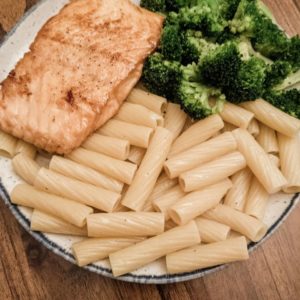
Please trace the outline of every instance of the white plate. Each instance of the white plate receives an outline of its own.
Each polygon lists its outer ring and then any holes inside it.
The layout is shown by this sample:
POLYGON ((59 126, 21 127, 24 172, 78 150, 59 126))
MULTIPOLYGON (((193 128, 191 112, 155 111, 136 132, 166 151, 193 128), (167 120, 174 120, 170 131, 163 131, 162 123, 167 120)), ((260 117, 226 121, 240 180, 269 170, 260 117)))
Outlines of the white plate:
MULTIPOLYGON (((6 38, 0 46, 0 82, 5 78, 9 72, 28 49, 36 34, 42 26, 48 19, 59 11, 62 6, 68 2, 68 0, 45 0, 40 2, 30 10, 27 13, 10 34, 6 38)), ((15 185, 22 180, 13 172, 10 159, 0 157, 0 176, 1 180, 0 187, 0 196, 8 206, 22 226, 35 238, 52 251, 61 256, 70 262, 75 263, 71 250, 72 243, 80 239, 76 237, 55 235, 56 234, 44 234, 30 231, 30 210, 12 205, 8 195, 15 185)), ((185 281, 206 275, 206 274, 214 272, 223 268, 224 266, 213 267, 183 274, 167 275, 165 267, 164 260, 161 259, 142 268, 134 272, 118 278, 118 279, 126 281, 142 283, 154 283, 158 284, 185 281)), ((271 197, 269 203, 264 221, 269 227, 267 235, 258 243, 251 243, 248 248, 252 250, 266 240, 283 221, 295 206, 299 200, 298 195, 292 195, 278 194, 271 197)), ((112 277, 111 269, 107 260, 103 260, 85 267, 86 269, 108 277, 112 277)))

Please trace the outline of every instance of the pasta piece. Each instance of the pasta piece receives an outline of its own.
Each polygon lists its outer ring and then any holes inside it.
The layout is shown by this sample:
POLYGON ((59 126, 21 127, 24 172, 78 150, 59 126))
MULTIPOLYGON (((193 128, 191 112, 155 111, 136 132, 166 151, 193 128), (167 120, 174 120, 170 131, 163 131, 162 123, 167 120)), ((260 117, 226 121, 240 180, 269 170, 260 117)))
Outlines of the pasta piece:
POLYGON ((0 155, 3 156, 8 157, 10 158, 14 156, 17 140, 16 138, 2 131, 0 131, 0 155))
POLYGON ((165 191, 165 193, 160 197, 156 199, 152 202, 152 204, 155 210, 164 214, 165 220, 167 220, 170 218, 169 214, 168 209, 182 198, 186 195, 185 194, 182 190, 179 185, 177 185, 169 190, 165 191))
POLYGON ((300 145, 299 136, 295 136, 294 138, 290 138, 280 134, 278 135, 280 154, 281 170, 284 175, 287 179, 288 183, 284 188, 283 191, 287 193, 295 193, 300 192, 300 145))
POLYGON ((139 89, 134 88, 131 92, 127 99, 128 102, 142 105, 154 112, 158 114, 162 114, 165 110, 167 105, 167 100, 164 98, 139 89))
POLYGON ((172 157, 164 163, 164 169, 169 178, 173 178, 177 177, 181 174, 198 166, 233 151, 237 149, 237 144, 235 139, 232 133, 227 132, 207 141, 193 147, 172 157))
POLYGON ((154 200, 161 197, 165 192, 169 190, 173 187, 178 184, 178 180, 176 179, 169 179, 165 173, 163 172, 159 177, 156 183, 155 184, 154 188, 146 202, 144 206, 143 211, 154 211, 153 205, 152 204, 154 200))
POLYGON ((220 114, 223 120, 224 121, 238 127, 242 128, 247 129, 250 123, 254 117, 253 113, 248 111, 241 107, 236 105, 229 102, 226 102, 222 111, 220 114))
POLYGON ((111 119, 96 132, 106 136, 115 137, 129 141, 130 144, 138 147, 147 148, 149 145, 151 137, 153 133, 153 129, 148 127, 133 124, 114 119, 111 119))
POLYGON ((242 169, 246 167, 246 163, 245 159, 241 153, 237 152, 232 152, 232 153, 225 155, 210 162, 204 164, 199 167, 186 172, 180 175, 179 179, 179 183, 183 190, 186 192, 194 191, 209 185, 213 184, 230 176, 242 169))
POLYGON ((268 193, 272 194, 278 192, 288 183, 276 165, 271 161, 269 157, 265 152, 263 148, 259 145, 252 135, 251 135, 245 130, 241 129, 237 129, 233 132, 237 141, 239 151, 243 154, 247 162, 248 166, 267 191, 268 193))
POLYGON ((22 153, 18 153, 12 160, 12 164, 13 168, 17 175, 18 175, 25 181, 30 184, 34 184, 33 183, 37 175, 40 168, 40 166, 33 159, 26 155, 22 153))
POLYGON ((113 137, 110 137, 98 134, 94 134, 89 137, 86 140, 82 145, 82 147, 88 150, 89 150, 101 153, 120 160, 125 160, 128 158, 130 149, 130 145, 129 141, 113 137))
POLYGON ((158 177, 161 172, 163 165, 168 153, 172 143, 173 139, 173 135, 170 131, 166 129, 161 127, 157 127, 155 131, 154 135, 138 170, 137 171, 135 176, 122 202, 123 205, 133 210, 138 211, 142 210, 154 187, 158 177))
POLYGON ((184 126, 182 132, 183 132, 190 128, 195 122, 193 119, 188 116, 187 117, 187 118, 184 126))
POLYGON ((168 254, 166 257, 166 261, 167 269, 168 273, 178 273, 194 271, 195 270, 214 266, 222 264, 236 261, 247 260, 249 257, 246 239, 243 237, 238 237, 240 238, 231 239, 210 244, 206 245, 201 245, 182 250, 174 253, 168 254))
POLYGON ((183 226, 176 227, 157 236, 148 239, 127 248, 120 250, 109 255, 110 262, 114 276, 119 276, 134 270, 157 259, 175 251, 201 243, 200 242, 200 236, 196 225, 194 221, 193 221, 183 226))
POLYGON ((165 231, 167 231, 173 228, 178 226, 177 224, 170 219, 169 220, 165 222, 165 231))
POLYGON ((15 148, 15 152, 14 155, 21 153, 25 155, 34 160, 36 155, 37 150, 35 146, 26 142, 22 140, 18 140, 15 148))
POLYGON ((225 132, 230 132, 237 128, 237 127, 229 123, 225 122, 224 121, 224 126, 221 131, 224 133, 225 132))
POLYGON ((117 203, 119 204, 113 209, 113 212, 126 212, 131 211, 126 207, 121 204, 121 203, 117 203))
POLYGON ((295 136, 300 129, 300 120, 293 117, 276 108, 267 102, 261 99, 254 101, 245 102, 240 105, 249 110, 255 114, 255 118, 259 120, 260 122, 273 129, 283 134, 284 135, 292 137, 295 136))
POLYGON ((199 216, 208 210, 216 206, 221 200, 228 190, 233 185, 229 179, 225 179, 213 185, 204 188, 198 191, 190 193, 185 196, 169 208, 169 214, 173 221, 177 224, 182 225, 187 223, 192 220, 196 217, 199 216))
POLYGON ((257 141, 265 151, 267 153, 278 154, 279 151, 277 138, 276 133, 274 130, 262 124, 260 124, 260 133, 257 138, 257 141))
POLYGON ((247 200, 248 191, 250 187, 251 182, 253 175, 251 171, 247 166, 245 169, 241 170, 235 174, 231 177, 232 183, 233 185, 231 189, 230 189, 225 197, 224 204, 240 211, 243 211, 245 204, 247 200))
POLYGON ((148 127, 155 128, 158 126, 164 126, 164 119, 161 114, 158 114, 141 105, 128 102, 124 102, 120 108, 118 112, 115 117, 118 121, 119 120, 130 123, 144 126, 148 127))
POLYGON ((46 168, 41 168, 38 173, 34 183, 34 186, 42 190, 55 194, 59 196, 65 197, 73 200, 99 209, 107 212, 111 212, 116 206, 121 197, 120 194, 89 184, 70 178, 50 170, 44 169, 46 168))
POLYGON ((165 125, 164 127, 172 132, 175 140, 179 135, 180 135, 186 122, 187 117, 186 113, 182 110, 181 109, 179 104, 169 103, 168 104, 165 116, 165 125))
POLYGON ((253 177, 250 188, 248 193, 247 198, 246 204, 244 212, 248 215, 252 216, 262 221, 265 214, 266 207, 269 199, 269 195, 268 193, 261 184, 255 177, 253 177))
POLYGON ((86 219, 89 214, 93 213, 93 209, 87 206, 77 202, 38 190, 31 186, 26 184, 20 184, 15 187, 11 193, 11 197, 12 203, 40 210, 46 213, 57 217, 78 227, 83 227, 86 223, 86 219))
POLYGON ((206 219, 202 217, 199 217, 195 219, 201 238, 201 241, 205 243, 212 243, 225 240, 228 238, 230 231, 230 227, 228 226, 212 220, 206 219))
POLYGON ((161 234, 164 230, 164 216, 162 213, 150 212, 119 212, 115 213, 99 213, 90 215, 87 219, 88 237, 113 237, 136 236, 151 236, 161 234))
POLYGON ((70 153, 67 157, 68 158, 79 163, 96 170, 115 179, 127 184, 131 184, 137 168, 138 167, 134 164, 115 159, 108 156, 81 148, 78 148, 70 153))
POLYGON ((75 226, 63 220, 35 209, 31 217, 31 221, 30 225, 31 230, 36 231, 40 231, 46 233, 60 234, 67 235, 83 236, 87 236, 87 228, 85 227, 80 228, 80 227, 75 226))
POLYGON ((269 157, 272 162, 278 167, 280 167, 280 160, 278 156, 272 154, 268 154, 269 157))
POLYGON ((81 181, 87 183, 104 188, 105 189, 119 193, 123 190, 124 183, 110 177, 102 174, 91 168, 80 164, 68 159, 58 156, 54 155, 51 160, 49 165, 49 169, 56 172, 61 174, 81 181))
POLYGON ((132 245, 143 240, 143 238, 139 237, 132 237, 130 238, 90 238, 73 244, 72 247, 73 253, 75 257, 77 264, 81 267, 100 260, 107 258, 109 254, 132 245))
POLYGON ((207 118, 197 122, 190 127, 185 131, 175 140, 169 153, 167 158, 169 158, 192 147, 205 141, 212 137, 218 131, 223 128, 224 124, 220 116, 218 115, 214 115, 207 118))
POLYGON ((129 154, 128 158, 128 162, 129 161, 139 166, 142 161, 146 151, 146 149, 138 147, 132 146, 131 145, 129 154))
POLYGON ((247 129, 250 134, 256 138, 260 133, 260 127, 257 120, 256 119, 252 119, 252 120, 249 125, 247 129))
POLYGON ((232 229, 248 237, 252 241, 257 242, 266 234, 267 230, 267 226, 263 223, 255 218, 227 206, 219 204, 214 208, 203 214, 203 217, 216 221, 229 226, 232 229))

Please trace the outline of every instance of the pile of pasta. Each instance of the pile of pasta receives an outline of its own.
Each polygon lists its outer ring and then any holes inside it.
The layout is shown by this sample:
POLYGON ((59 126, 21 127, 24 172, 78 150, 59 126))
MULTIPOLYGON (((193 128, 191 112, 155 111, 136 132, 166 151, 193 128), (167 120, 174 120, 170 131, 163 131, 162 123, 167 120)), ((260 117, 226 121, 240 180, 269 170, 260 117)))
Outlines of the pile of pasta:
POLYGON ((114 277, 125 274, 165 256, 167 273, 180 273, 249 258, 246 242, 259 240, 268 232, 263 220, 269 196, 280 191, 295 193, 300 191, 300 154, 299 137, 300 121, 275 108, 261 99, 244 103, 240 107, 226 102, 223 112, 195 122, 187 117, 177 104, 169 103, 164 99, 136 87, 115 117, 87 139, 81 147, 64 156, 52 156, 48 167, 41 167, 35 160, 36 148, 5 134, 0 134, 1 150, 11 157, 14 170, 26 183, 17 185, 10 194, 13 204, 34 208, 30 224, 32 230, 50 233, 83 236, 83 240, 73 244, 72 249, 78 265, 83 266, 109 257, 114 277))

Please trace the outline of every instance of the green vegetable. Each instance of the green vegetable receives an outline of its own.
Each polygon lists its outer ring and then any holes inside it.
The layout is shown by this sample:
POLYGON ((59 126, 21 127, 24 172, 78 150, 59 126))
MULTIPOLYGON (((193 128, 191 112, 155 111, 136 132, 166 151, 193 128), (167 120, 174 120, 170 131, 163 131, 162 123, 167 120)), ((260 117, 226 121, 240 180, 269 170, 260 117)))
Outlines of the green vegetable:
POLYGON ((151 11, 156 12, 165 12, 166 10, 166 5, 165 0, 141 0, 141 4, 140 2, 141 7, 143 7, 151 11))
POLYGON ((294 89, 290 89, 292 90, 284 91, 274 91, 267 90, 265 93, 264 97, 266 101, 290 115, 300 119, 300 90, 294 89))

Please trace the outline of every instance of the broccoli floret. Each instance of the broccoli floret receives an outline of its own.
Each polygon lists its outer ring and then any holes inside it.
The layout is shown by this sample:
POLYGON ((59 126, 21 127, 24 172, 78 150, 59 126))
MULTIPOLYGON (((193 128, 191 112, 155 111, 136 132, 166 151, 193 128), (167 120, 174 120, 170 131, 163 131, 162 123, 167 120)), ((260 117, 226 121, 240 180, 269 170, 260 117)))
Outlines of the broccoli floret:
POLYGON ((141 0, 140 5, 145 8, 151 11, 156 12, 165 12, 166 10, 166 5, 165 0, 141 0))
POLYGON ((283 55, 286 51, 289 43, 289 40, 283 31, 274 23, 274 19, 269 11, 259 0, 241 0, 233 20, 229 22, 231 31, 234 33, 240 33, 250 38, 255 49, 265 56, 272 59, 276 59, 283 55))
POLYGON ((163 30, 161 37, 160 44, 161 52, 166 59, 168 60, 181 61, 182 53, 183 52, 181 42, 182 44, 181 34, 180 29, 178 25, 166 25, 163 30))
POLYGON ((283 58, 285 60, 289 62, 292 66, 294 70, 295 71, 299 69, 300 67, 300 37, 298 36, 293 36, 289 41, 288 48, 286 52, 284 53, 283 58))
POLYGON ((299 70, 293 73, 291 73, 280 83, 275 86, 274 85, 274 90, 283 90, 294 86, 300 83, 300 68, 299 70))
MULTIPOLYGON (((205 3, 189 8, 190 7, 185 7, 179 10, 178 18, 181 25, 185 28, 190 29, 201 30, 205 36, 212 37, 218 36, 223 31, 227 24, 226 20, 219 13, 218 7, 215 11, 215 9, 209 6, 209 3, 205 3)), ((205 2, 212 2, 210 1, 202 1, 205 2)))
POLYGON ((194 2, 198 0, 165 0, 167 9, 169 11, 173 11, 178 12, 180 8, 184 7, 188 7, 196 4, 194 2))
POLYGON ((300 90, 296 89, 290 89, 292 90, 285 91, 281 91, 267 90, 264 94, 264 99, 270 103, 271 104, 292 116, 297 118, 300 119, 300 90))
POLYGON ((152 92, 156 94, 167 98, 168 99, 173 100, 175 97, 178 84, 181 78, 180 63, 165 60, 161 53, 155 53, 149 56, 144 65, 142 79, 146 87, 152 92))
POLYGON ((234 16, 237 10, 238 6, 240 2, 240 0, 224 0, 223 2, 222 0, 223 6, 222 13, 224 14, 224 18, 227 20, 231 20, 234 16))
POLYGON ((241 56, 238 48, 235 42, 228 42, 217 47, 206 55, 201 58, 200 63, 201 77, 205 83, 218 87, 223 88, 230 87, 232 82, 232 78, 236 76, 241 66, 242 62, 241 56))
POLYGON ((188 30, 182 34, 182 47, 183 51, 182 56, 182 63, 185 65, 190 63, 195 62, 197 63, 200 58, 201 55, 206 55, 210 50, 215 48, 217 45, 208 41, 203 38, 202 37, 202 33, 199 31, 188 30))
POLYGON ((255 57, 249 58, 249 60, 242 62, 241 66, 237 74, 233 79, 230 87, 223 90, 228 100, 235 103, 239 103, 247 100, 251 100, 255 99, 259 97, 263 94, 264 89, 265 75, 265 71, 266 65, 264 61, 255 57))
POLYGON ((292 66, 287 62, 278 60, 268 66, 266 70, 265 85, 266 88, 270 88, 280 84, 283 82, 286 77, 292 73, 292 66))
POLYGON ((219 35, 218 35, 216 39, 216 43, 221 44, 222 44, 228 41, 237 39, 237 35, 231 32, 229 28, 230 27, 226 27, 223 32, 219 35))
POLYGON ((206 83, 221 88, 229 100, 236 103, 257 98, 262 94, 264 86, 265 76, 266 62, 257 55, 249 45, 249 42, 234 40, 221 45, 214 50, 213 50, 207 55, 201 58, 200 65, 201 76, 206 83))
POLYGON ((201 84, 198 80, 199 80, 198 68, 196 64, 192 64, 185 67, 181 67, 182 75, 182 79, 179 85, 178 90, 178 99, 182 109, 191 117, 194 119, 202 119, 206 117, 219 112, 222 111, 225 100, 225 96, 221 93, 222 92, 218 89, 201 84), (210 101, 214 97, 215 105, 210 101))

